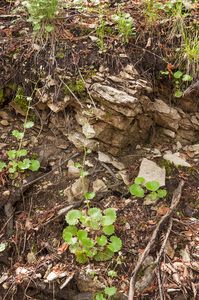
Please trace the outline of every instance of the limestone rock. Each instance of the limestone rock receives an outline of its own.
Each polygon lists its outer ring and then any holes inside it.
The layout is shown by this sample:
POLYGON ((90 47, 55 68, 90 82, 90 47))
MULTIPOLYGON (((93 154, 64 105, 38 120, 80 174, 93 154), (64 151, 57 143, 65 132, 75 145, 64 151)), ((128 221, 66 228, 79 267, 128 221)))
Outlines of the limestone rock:
POLYGON ((158 167, 155 162, 149 160, 145 158, 144 158, 141 163, 139 172, 138 177, 143 177, 145 180, 146 181, 142 184, 145 186, 147 182, 152 181, 158 181, 160 185, 161 186, 165 186, 165 178, 166 172, 164 167, 162 168, 158 167))
POLYGON ((121 113, 126 116, 131 117, 133 117, 142 112, 142 108, 137 98, 130 96, 126 93, 122 91, 116 89, 109 86, 102 85, 98 83, 94 83, 91 90, 91 94, 96 100, 100 101, 105 102, 106 105, 110 107, 116 111, 121 113))
POLYGON ((67 199, 67 200, 71 205, 73 203, 74 197, 71 190, 71 187, 67 187, 64 191, 64 195, 67 199))
MULTIPOLYGON (((76 180, 74 184, 72 185, 71 190, 74 197, 80 200, 84 197, 84 192, 82 183, 82 179, 80 176, 80 178, 76 180)), ((90 182, 88 178, 84 177, 84 185, 85 193, 89 192, 88 191, 89 185, 90 182)))
POLYGON ((165 154, 163 157, 164 159, 174 163, 176 166, 180 166, 179 165, 187 167, 191 167, 192 166, 181 158, 177 157, 176 155, 170 154, 165 154))
POLYGON ((188 150, 192 152, 198 152, 199 150, 199 144, 194 144, 196 145, 192 145, 188 146, 188 150))
POLYGON ((133 65, 128 65, 125 67, 125 71, 129 73, 129 74, 138 75, 139 75, 138 71, 135 69, 133 65))
POLYGON ((177 130, 179 127, 179 123, 181 119, 181 117, 177 111, 177 110, 169 106, 161 100, 157 99, 154 104, 156 111, 155 120, 157 124, 163 127, 165 127, 174 131, 178 131, 177 130))
POLYGON ((80 169, 74 166, 70 166, 68 169, 68 177, 71 178, 78 178, 81 176, 79 175, 80 169))
POLYGON ((87 274, 83 271, 80 271, 79 276, 77 280, 77 286, 80 292, 93 292, 100 291, 104 290, 105 286, 105 285, 98 280, 93 281, 93 277, 91 275, 87 274))
POLYGON ((102 189, 106 188, 106 186, 102 180, 98 179, 94 181, 93 184, 93 191, 96 192, 102 189))

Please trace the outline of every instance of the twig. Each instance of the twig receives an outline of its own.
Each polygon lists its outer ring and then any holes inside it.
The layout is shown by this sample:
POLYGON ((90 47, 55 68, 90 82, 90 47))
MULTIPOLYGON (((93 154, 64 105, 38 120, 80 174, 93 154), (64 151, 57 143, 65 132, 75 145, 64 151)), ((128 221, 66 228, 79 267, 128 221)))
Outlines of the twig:
POLYGON ((77 101, 81 107, 82 108, 84 108, 80 101, 79 100, 76 96, 71 90, 68 86, 68 85, 65 84, 65 83, 58 74, 57 72, 57 75, 60 80, 66 87, 77 101))
POLYGON ((159 291, 160 299, 163 300, 165 299, 162 289, 161 278, 160 274, 160 270, 159 265, 161 257, 165 248, 166 243, 170 234, 173 223, 173 218, 171 218, 169 224, 169 225, 164 241, 162 245, 159 253, 155 263, 157 263, 157 268, 156 266, 157 271, 157 275, 158 281, 159 291))
POLYGON ((111 170, 106 164, 102 162, 98 159, 94 157, 94 159, 100 163, 103 167, 107 169, 107 170, 111 175, 116 182, 117 180, 117 179, 115 175, 111 170))
POLYGON ((163 225, 170 217, 178 204, 180 200, 182 188, 184 185, 184 180, 180 181, 178 188, 175 191, 173 195, 171 205, 169 209, 166 213, 160 220, 155 230, 154 231, 150 240, 141 256, 139 258, 132 277, 131 278, 130 283, 130 287, 128 300, 133 300, 134 296, 136 279, 142 264, 145 258, 146 258, 154 244, 158 234, 160 230, 163 225))
POLYGON ((89 96, 90 100, 91 100, 94 107, 95 109, 96 107, 96 106, 91 95, 89 90, 86 85, 86 83, 82 75, 78 66, 77 64, 78 71, 82 80, 82 83, 83 81, 85 88, 86 86, 87 93, 89 96))

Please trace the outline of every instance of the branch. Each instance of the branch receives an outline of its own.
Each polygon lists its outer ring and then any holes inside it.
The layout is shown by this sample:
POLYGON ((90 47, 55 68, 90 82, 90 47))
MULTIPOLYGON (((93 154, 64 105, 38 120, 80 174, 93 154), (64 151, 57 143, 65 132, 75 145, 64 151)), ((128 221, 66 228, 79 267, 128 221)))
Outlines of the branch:
POLYGON ((150 251, 155 243, 155 241, 160 230, 163 225, 171 216, 178 204, 180 200, 182 188, 184 186, 184 182, 185 181, 181 180, 178 187, 175 191, 173 195, 171 205, 169 209, 166 213, 160 220, 156 228, 153 233, 151 238, 144 251, 139 258, 132 277, 131 278, 130 283, 130 287, 128 300, 133 300, 134 296, 136 280, 138 274, 140 270, 142 264, 144 260, 148 255, 150 251))

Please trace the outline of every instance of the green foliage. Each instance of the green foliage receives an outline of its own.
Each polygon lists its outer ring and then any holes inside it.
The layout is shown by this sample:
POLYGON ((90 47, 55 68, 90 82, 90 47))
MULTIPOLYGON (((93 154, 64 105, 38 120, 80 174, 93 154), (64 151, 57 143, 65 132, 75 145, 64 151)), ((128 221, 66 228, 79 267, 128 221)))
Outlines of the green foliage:
MULTIPOLYGON (((183 93, 181 89, 185 88, 185 87, 184 83, 192 80, 193 79, 192 76, 188 75, 189 74, 184 74, 180 71, 179 70, 177 71, 173 74, 173 81, 175 85, 175 91, 174 96, 179 98, 180 97, 181 97, 183 93)), ((163 75, 169 75, 169 73, 168 71, 162 72, 164 71, 160 71, 160 74, 163 75)))
MULTIPOLYGON (((159 189, 160 185, 159 182, 155 181, 151 181, 146 183, 146 189, 152 192, 149 195, 149 197, 153 200, 154 200, 158 197, 162 198, 166 196, 167 193, 166 190, 163 190, 159 189)), ((138 197, 143 197, 145 193, 145 189, 140 186, 145 180, 145 179, 141 177, 137 177, 135 180, 136 183, 130 186, 130 193, 138 197)))
POLYGON ((33 24, 33 29, 34 31, 38 31, 44 28, 48 32, 49 32, 55 29, 52 25, 51 27, 52 22, 55 18, 57 13, 61 8, 60 4, 59 6, 57 0, 27 0, 22 2, 22 5, 27 8, 30 15, 30 16, 27 21, 33 24))
POLYGON ((66 220, 69 225, 64 229, 63 233, 63 237, 66 242, 71 245, 70 250, 71 252, 76 254, 76 260, 79 262, 85 263, 88 261, 88 257, 93 258, 97 261, 108 260, 113 256, 114 252, 118 252, 121 248, 122 244, 121 240, 117 236, 112 235, 109 242, 105 235, 109 235, 108 236, 114 233, 114 228, 113 224, 116 218, 116 214, 114 209, 110 208, 104 210, 104 216, 99 208, 92 208, 88 210, 88 215, 83 215, 81 211, 77 210, 73 210, 67 213, 66 220), (79 229, 74 225, 78 225, 80 226, 87 229, 79 229), (99 233, 103 228, 104 235, 99 233), (96 242, 94 240, 91 236, 95 236, 96 242))
POLYGON ((112 18, 117 24, 116 28, 119 32, 118 38, 121 39, 123 44, 124 44, 128 43, 130 38, 134 37, 136 33, 135 34, 135 29, 133 26, 134 20, 130 15, 129 13, 122 13, 121 8, 119 7, 117 15, 113 15, 112 18))

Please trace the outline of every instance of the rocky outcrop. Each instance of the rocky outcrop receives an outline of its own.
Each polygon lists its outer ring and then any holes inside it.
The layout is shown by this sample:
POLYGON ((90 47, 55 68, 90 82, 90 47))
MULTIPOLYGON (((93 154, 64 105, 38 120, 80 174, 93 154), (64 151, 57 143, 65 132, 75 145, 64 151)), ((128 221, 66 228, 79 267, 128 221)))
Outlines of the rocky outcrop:
MULTIPOLYGON (((85 85, 89 97, 85 103, 74 98, 74 94, 71 96, 65 96, 64 101, 52 101, 53 97, 52 93, 43 92, 37 91, 37 97, 41 96, 37 107, 42 110, 43 104, 47 105, 53 112, 50 120, 53 126, 55 126, 81 151, 83 151, 83 145, 95 151, 105 151, 109 152, 113 155, 117 155, 121 152, 123 148, 130 144, 134 147, 138 144, 142 144, 149 138, 152 126, 155 128, 155 136, 153 141, 160 143, 180 141, 183 144, 190 144, 198 141, 199 137, 199 113, 196 112, 196 104, 189 95, 180 102, 180 105, 175 106, 170 104, 169 96, 162 87, 157 99, 153 97, 153 90, 149 83, 142 79, 138 79, 139 75, 136 69, 131 65, 127 65, 124 70, 118 76, 110 75, 107 69, 100 67, 101 72, 87 79, 85 85), (67 118, 63 110, 68 106, 72 107, 74 113, 73 117, 67 118)), ((67 76, 67 82, 69 81, 67 76)))

